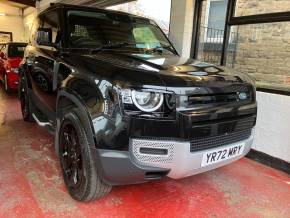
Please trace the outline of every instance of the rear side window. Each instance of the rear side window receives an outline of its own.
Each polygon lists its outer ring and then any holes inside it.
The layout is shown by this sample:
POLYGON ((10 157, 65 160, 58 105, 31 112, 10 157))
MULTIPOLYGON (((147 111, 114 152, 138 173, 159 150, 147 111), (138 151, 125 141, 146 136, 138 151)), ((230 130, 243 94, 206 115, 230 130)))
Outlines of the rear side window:
POLYGON ((9 45, 8 53, 8 57, 23 57, 24 55, 24 53, 26 45, 9 45))

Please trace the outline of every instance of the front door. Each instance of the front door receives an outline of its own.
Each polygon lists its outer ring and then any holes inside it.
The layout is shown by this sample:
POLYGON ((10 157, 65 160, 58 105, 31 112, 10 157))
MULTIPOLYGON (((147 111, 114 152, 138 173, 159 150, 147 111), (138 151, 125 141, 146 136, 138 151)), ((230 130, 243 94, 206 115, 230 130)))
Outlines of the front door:
MULTIPOLYGON (((28 57, 31 64, 30 69, 30 78, 32 82, 32 89, 33 87, 32 97, 38 109, 40 109, 42 113, 52 121, 54 121, 56 108, 56 104, 57 92, 56 87, 54 87, 55 78, 57 75, 55 71, 55 67, 61 60, 56 49, 52 46, 35 45, 28 57)), ((38 28, 48 28, 52 30, 52 43, 57 43, 60 41, 59 32, 59 20, 58 16, 57 11, 52 11, 47 13, 39 18, 38 28)))

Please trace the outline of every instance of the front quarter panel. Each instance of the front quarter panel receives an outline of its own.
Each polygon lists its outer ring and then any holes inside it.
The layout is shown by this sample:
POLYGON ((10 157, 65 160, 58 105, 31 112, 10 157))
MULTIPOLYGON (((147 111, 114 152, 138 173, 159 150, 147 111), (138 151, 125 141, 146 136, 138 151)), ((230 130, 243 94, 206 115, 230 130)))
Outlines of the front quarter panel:
POLYGON ((60 89, 58 98, 58 102, 64 97, 72 96, 76 97, 79 102, 85 110, 90 120, 90 123, 95 142, 97 148, 118 148, 128 147, 127 125, 127 121, 123 120, 122 111, 119 102, 118 96, 119 88, 109 81, 104 79, 99 79, 96 74, 81 73, 74 69, 72 73, 64 80, 60 89))

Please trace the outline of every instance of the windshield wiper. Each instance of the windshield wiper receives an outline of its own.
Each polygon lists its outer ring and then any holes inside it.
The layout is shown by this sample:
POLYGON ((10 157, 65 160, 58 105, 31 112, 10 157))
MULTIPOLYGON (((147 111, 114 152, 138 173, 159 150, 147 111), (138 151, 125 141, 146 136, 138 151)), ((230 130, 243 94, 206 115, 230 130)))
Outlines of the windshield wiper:
POLYGON ((150 53, 157 53, 155 52, 163 53, 163 51, 164 49, 171 52, 175 54, 175 52, 171 45, 167 44, 169 45, 165 44, 160 44, 160 46, 155 46, 157 47, 148 50, 147 52, 150 53))
POLYGON ((120 42, 122 43, 106 44, 102 46, 97 48, 91 49, 91 53, 94 53, 108 49, 115 49, 119 48, 126 47, 133 45, 136 45, 136 43, 124 42, 120 42))

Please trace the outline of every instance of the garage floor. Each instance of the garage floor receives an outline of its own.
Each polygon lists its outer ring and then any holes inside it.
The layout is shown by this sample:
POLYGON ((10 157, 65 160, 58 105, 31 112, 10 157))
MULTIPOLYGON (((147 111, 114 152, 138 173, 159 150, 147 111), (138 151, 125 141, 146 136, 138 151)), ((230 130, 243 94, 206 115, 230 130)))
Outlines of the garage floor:
POLYGON ((138 185, 115 187, 111 193, 104 199, 91 203, 79 203, 71 199, 65 189, 59 167, 59 163, 53 151, 53 137, 35 124, 22 122, 19 105, 16 95, 8 96, 0 90, 0 217, 100 217, 227 217, 290 217, 290 176, 245 158, 235 163, 217 170, 177 181, 169 179, 138 185))

